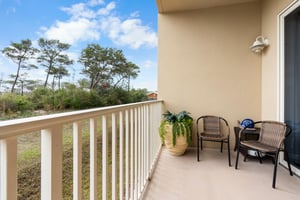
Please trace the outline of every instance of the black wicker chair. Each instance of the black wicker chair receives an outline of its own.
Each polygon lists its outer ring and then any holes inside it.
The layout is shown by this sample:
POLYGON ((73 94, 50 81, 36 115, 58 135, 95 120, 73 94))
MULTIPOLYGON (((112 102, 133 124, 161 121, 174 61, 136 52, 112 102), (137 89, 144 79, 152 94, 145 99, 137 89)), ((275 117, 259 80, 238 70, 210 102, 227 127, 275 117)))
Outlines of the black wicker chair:
POLYGON ((223 143, 227 143, 228 149, 228 158, 229 166, 231 166, 230 147, 230 129, 228 123, 224 118, 217 116, 205 115, 207 116, 202 116, 197 119, 197 159, 199 162, 199 142, 201 146, 201 150, 203 149, 202 146, 203 141, 207 141, 220 142, 221 144, 221 148, 220 150, 222 153, 223 149, 223 143), (222 129, 221 124, 225 125, 224 129, 222 129))
MULTIPOLYGON (((272 187, 275 188, 278 162, 278 157, 281 150, 285 153, 286 159, 288 166, 290 175, 293 175, 291 168, 288 154, 284 148, 284 142, 286 137, 291 134, 291 129, 285 123, 273 121, 259 121, 254 123, 255 126, 260 125, 260 134, 258 140, 251 140, 245 141, 239 140, 238 146, 237 153, 235 168, 236 170, 238 167, 239 154, 242 148, 247 151, 249 150, 253 150, 257 152, 256 156, 260 156, 261 152, 274 158, 274 163, 273 178, 272 187)), ((247 127, 244 128, 239 131, 239 139, 242 133, 247 127)))

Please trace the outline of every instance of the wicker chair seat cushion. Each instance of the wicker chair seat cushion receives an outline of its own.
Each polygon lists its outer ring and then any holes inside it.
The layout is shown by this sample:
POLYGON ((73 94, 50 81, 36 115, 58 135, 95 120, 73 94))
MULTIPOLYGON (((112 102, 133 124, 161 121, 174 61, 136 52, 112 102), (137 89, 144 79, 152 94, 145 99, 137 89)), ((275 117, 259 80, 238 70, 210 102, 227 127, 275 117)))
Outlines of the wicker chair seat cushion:
POLYGON ((202 132, 201 134, 200 132, 200 137, 203 137, 201 138, 209 140, 211 139, 216 140, 221 140, 219 141, 226 139, 228 139, 226 138, 228 137, 223 134, 212 132, 202 132))
POLYGON ((261 143, 258 141, 248 140, 250 141, 241 141, 241 144, 250 148, 256 149, 262 152, 271 152, 269 153, 273 152, 273 153, 277 151, 278 149, 275 147, 261 143))

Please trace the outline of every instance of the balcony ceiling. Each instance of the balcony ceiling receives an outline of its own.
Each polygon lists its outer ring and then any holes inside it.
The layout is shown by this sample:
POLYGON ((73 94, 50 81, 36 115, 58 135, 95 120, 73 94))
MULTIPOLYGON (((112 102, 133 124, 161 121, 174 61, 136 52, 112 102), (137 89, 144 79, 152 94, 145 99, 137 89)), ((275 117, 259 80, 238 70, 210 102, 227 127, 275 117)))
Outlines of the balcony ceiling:
POLYGON ((156 0, 157 5, 159 13, 174 12, 190 10, 194 10, 204 8, 220 6, 233 4, 250 2, 253 1, 258 1, 256 0, 156 0))

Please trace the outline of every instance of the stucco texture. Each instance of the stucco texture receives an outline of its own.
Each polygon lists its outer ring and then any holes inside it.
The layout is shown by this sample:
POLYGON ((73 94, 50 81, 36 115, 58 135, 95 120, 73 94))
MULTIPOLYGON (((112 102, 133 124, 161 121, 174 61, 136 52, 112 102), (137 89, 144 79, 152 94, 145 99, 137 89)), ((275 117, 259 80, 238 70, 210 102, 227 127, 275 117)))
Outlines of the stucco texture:
MULTIPOLYGON (((195 11, 159 14, 158 27, 159 31, 158 70, 158 89, 159 99, 163 99, 165 104, 165 109, 175 113, 184 110, 190 111, 194 119, 202 115, 219 115, 228 120, 233 134, 233 128, 236 124, 236 121, 248 117, 258 121, 261 117, 261 84, 262 74, 261 65, 262 59, 261 55, 253 53, 249 48, 257 36, 261 34, 261 2, 252 2, 227 6, 203 9, 195 11)), ((232 133, 232 144, 234 138, 232 133)), ((196 143, 194 135, 194 145, 196 143)))
POLYGON ((262 55, 262 110, 262 119, 279 120, 279 116, 280 112, 279 107, 279 75, 280 77, 279 70, 278 50, 279 37, 278 32, 279 20, 278 16, 282 10, 286 8, 294 0, 263 0, 262 3, 262 35, 266 36, 270 41, 270 45, 262 55))

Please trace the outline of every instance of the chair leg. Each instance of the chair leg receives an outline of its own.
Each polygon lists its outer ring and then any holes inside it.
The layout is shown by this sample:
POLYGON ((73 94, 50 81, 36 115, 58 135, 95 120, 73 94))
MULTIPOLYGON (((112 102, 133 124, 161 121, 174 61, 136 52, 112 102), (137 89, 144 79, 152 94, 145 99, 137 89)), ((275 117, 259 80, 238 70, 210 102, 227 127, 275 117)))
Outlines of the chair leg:
POLYGON ((199 163, 200 158, 199 160, 199 137, 197 137, 197 160, 199 163))
POLYGON ((202 138, 200 138, 201 151, 203 149, 202 144, 203 146, 202 138))
POLYGON ((273 180, 272 187, 275 188, 276 183, 277 169, 278 161, 279 149, 276 153, 275 158, 275 162, 273 174, 273 180))
POLYGON ((275 165, 275 158, 273 157, 271 157, 273 165, 274 163, 275 165))
POLYGON ((238 163, 240 150, 240 146, 238 143, 237 150, 237 154, 236 158, 235 169, 239 168, 238 167, 238 163))
POLYGON ((229 167, 231 167, 231 161, 230 150, 230 146, 229 137, 228 139, 228 144, 227 142, 228 146, 228 157, 229 163, 229 167))
POLYGON ((245 151, 244 160, 243 160, 245 163, 248 155, 248 151, 247 147, 245 151))
POLYGON ((221 142, 221 147, 220 152, 224 151, 223 150, 223 139, 221 142))
POLYGON ((259 160, 260 164, 262 164, 262 159, 260 155, 260 152, 258 151, 256 151, 257 156, 259 160))
POLYGON ((286 157, 289 170, 290 174, 290 176, 293 176, 292 169, 291 171, 290 161, 289 157, 288 152, 285 151, 285 153, 286 157))

